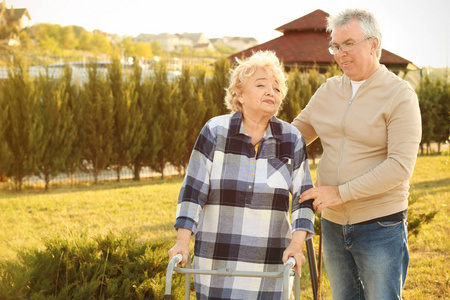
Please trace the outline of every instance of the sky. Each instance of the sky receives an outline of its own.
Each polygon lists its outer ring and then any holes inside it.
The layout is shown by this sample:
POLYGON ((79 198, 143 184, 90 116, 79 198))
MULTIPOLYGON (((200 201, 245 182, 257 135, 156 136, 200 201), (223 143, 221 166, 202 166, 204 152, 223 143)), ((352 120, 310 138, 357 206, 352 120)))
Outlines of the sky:
POLYGON ((229 0, 223 1, 209 0, 36 0, 6 0, 7 8, 28 8, 33 24, 46 23, 81 26, 90 31, 97 29, 114 34, 136 36, 142 33, 158 34, 163 33, 204 33, 207 38, 214 38, 226 36, 255 37, 261 44, 282 35, 274 29, 319 9, 333 15, 348 7, 363 8, 373 13, 379 22, 383 38, 382 44, 383 48, 413 62, 418 67, 434 67, 439 68, 448 67, 450 56, 450 0, 333 0, 271 0, 229 0))

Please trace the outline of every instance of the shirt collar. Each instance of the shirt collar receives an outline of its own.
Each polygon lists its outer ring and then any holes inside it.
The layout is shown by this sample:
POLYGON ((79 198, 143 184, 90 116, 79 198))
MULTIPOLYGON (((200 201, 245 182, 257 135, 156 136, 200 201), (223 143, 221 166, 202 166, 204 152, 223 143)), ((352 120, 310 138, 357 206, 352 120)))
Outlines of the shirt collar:
MULTIPOLYGON (((269 121, 269 125, 267 129, 263 138, 264 140, 272 138, 282 140, 282 126, 281 122, 277 117, 273 116, 269 121)), ((238 111, 232 115, 230 122, 230 126, 229 131, 230 136, 244 135, 250 138, 245 132, 243 127, 242 118, 242 113, 238 111)))

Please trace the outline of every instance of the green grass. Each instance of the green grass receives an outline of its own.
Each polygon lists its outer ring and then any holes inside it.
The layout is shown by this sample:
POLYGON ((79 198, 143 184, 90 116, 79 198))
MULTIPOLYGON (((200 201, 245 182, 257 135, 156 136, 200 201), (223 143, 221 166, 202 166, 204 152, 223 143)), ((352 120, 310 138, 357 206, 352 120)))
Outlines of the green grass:
MULTIPOLYGON (((173 228, 178 193, 182 182, 181 178, 174 178, 165 181, 157 180, 138 182, 106 183, 94 186, 60 187, 53 189, 46 193, 41 190, 28 189, 19 194, 0 189, 0 261, 13 261, 17 259, 16 251, 26 249, 44 249, 45 240, 56 237, 75 239, 81 236, 94 237, 111 233, 133 235, 138 237, 138 241, 145 242, 159 241, 163 239, 175 239, 175 232, 173 228)), ((419 233, 409 238, 411 261, 404 293, 404 299, 445 299, 450 296, 449 281, 450 217, 450 165, 449 156, 419 157, 411 183, 410 217, 437 211, 433 219, 420 227, 419 233)), ((307 267, 305 265, 302 280, 302 299, 312 299, 307 267)), ((324 274, 322 280, 322 299, 331 299, 328 282, 324 274)), ((317 251, 319 238, 315 237, 314 242, 317 251)), ((315 178, 315 167, 311 173, 315 178)))

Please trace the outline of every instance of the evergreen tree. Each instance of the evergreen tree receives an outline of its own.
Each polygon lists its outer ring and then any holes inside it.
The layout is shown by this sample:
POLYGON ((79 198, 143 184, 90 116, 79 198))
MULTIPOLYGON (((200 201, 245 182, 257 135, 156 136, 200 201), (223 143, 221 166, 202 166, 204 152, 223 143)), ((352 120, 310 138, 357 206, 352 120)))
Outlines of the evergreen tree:
POLYGON ((147 77, 143 84, 142 69, 139 64, 135 64, 131 81, 134 87, 137 102, 136 105, 136 110, 142 114, 142 122, 140 134, 141 145, 140 150, 137 154, 132 163, 134 171, 134 176, 133 180, 138 181, 140 180, 140 173, 143 167, 151 166, 162 146, 160 142, 162 131, 158 124, 159 117, 159 109, 157 106, 155 94, 155 80, 147 77))
POLYGON ((287 122, 292 122, 295 117, 299 114, 301 110, 306 104, 304 106, 304 100, 301 96, 302 91, 304 87, 304 82, 302 78, 302 74, 297 67, 291 69, 288 75, 288 83, 287 81, 288 89, 287 94, 280 109, 277 117, 287 122))
POLYGON ((225 89, 229 86, 229 72, 231 67, 230 62, 228 58, 225 57, 218 60, 214 63, 214 72, 211 80, 209 83, 209 88, 211 92, 211 103, 214 104, 215 108, 211 108, 208 114, 212 116, 217 115, 221 115, 229 113, 229 112, 224 103, 226 93, 225 89))
POLYGON ((448 142, 450 135, 450 86, 448 82, 442 82, 441 78, 437 78, 435 84, 437 90, 439 95, 436 101, 436 114, 433 121, 435 123, 433 135, 434 135, 434 139, 438 144, 438 152, 440 152, 441 147, 441 143, 448 142))
MULTIPOLYGON (((325 82, 325 78, 320 74, 316 67, 308 71, 307 76, 308 88, 307 97, 310 99, 321 85, 325 82)), ((321 143, 320 138, 318 138, 307 146, 308 157, 313 160, 313 164, 316 164, 315 159, 323 153, 323 148, 321 143)), ((305 102, 306 107, 307 102, 305 102)))
POLYGON ((112 160, 113 168, 115 168, 117 175, 117 181, 120 182, 120 173, 124 165, 125 166, 131 162, 130 151, 129 150, 130 145, 126 143, 128 132, 127 133, 128 123, 130 123, 128 112, 127 101, 124 95, 124 86, 122 68, 119 56, 115 56, 112 60, 112 64, 108 68, 108 76, 114 104, 114 121, 112 147, 113 147, 112 160))
POLYGON ((421 153, 423 156, 424 152, 424 146, 426 146, 427 154, 429 154, 431 150, 430 147, 431 143, 434 139, 435 123, 435 117, 437 113, 436 101, 439 99, 439 91, 436 86, 430 78, 428 74, 424 75, 420 81, 419 86, 416 91, 418 96, 419 101, 419 105, 421 113, 422 123, 422 137, 420 145, 421 153))
POLYGON ((81 162, 81 158, 83 146, 83 125, 84 121, 83 106, 83 102, 80 97, 80 92, 72 83, 72 69, 69 65, 65 65, 63 79, 62 78, 64 90, 63 93, 67 100, 67 105, 68 113, 71 117, 71 123, 68 123, 69 128, 66 136, 67 140, 71 142, 70 152, 66 159, 65 166, 65 170, 71 179, 71 184, 73 184, 73 179, 75 172, 79 170, 81 162))
POLYGON ((172 153, 178 142, 174 137, 176 125, 179 121, 177 118, 178 114, 177 112, 180 108, 173 105, 174 92, 173 85, 169 82, 167 68, 163 62, 156 65, 154 83, 155 110, 153 116, 154 120, 153 125, 160 129, 161 133, 158 140, 154 140, 158 137, 154 136, 153 135, 152 140, 160 145, 159 151, 153 147, 152 151, 155 158, 150 163, 150 167, 161 174, 161 178, 164 179, 164 169, 172 157, 172 153))
POLYGON ((0 181, 6 180, 6 174, 10 167, 11 163, 10 158, 11 160, 11 156, 6 140, 5 135, 6 129, 8 126, 9 121, 8 114, 8 104, 5 99, 3 92, 3 87, 0 91, 0 181))
POLYGON ((40 105, 41 123, 43 127, 43 133, 42 144, 44 151, 38 165, 38 171, 37 175, 44 179, 45 183, 45 190, 48 190, 51 179, 65 170, 65 163, 71 151, 72 145, 72 139, 68 138, 71 134, 73 117, 68 107, 68 99, 64 92, 64 86, 49 75, 48 67, 47 66, 45 74, 40 74, 36 92, 40 100, 40 105))
POLYGON ((106 80, 101 74, 97 62, 90 62, 88 65, 88 82, 84 84, 83 96, 84 118, 83 127, 84 137, 82 158, 84 162, 82 166, 84 170, 92 172, 96 185, 98 182, 98 176, 100 171, 104 170, 110 165, 112 157, 112 138, 114 131, 114 116, 113 112, 114 108, 113 101, 106 80))
POLYGON ((23 179, 27 176, 34 174, 37 170, 38 164, 42 156, 44 149, 42 144, 43 130, 39 116, 40 103, 36 96, 33 82, 30 80, 27 69, 18 57, 14 64, 8 71, 9 78, 4 88, 4 99, 9 105, 7 116, 8 122, 4 133, 4 137, 11 154, 11 163, 6 175, 10 177, 14 180, 16 190, 22 190, 23 179))
POLYGON ((205 84, 203 75, 205 74, 200 71, 195 71, 200 77, 193 78, 192 73, 188 67, 183 67, 182 74, 178 79, 178 87, 175 99, 178 103, 175 105, 183 108, 179 112, 180 114, 178 118, 178 128, 176 134, 176 138, 178 142, 177 151, 177 155, 174 159, 173 164, 177 167, 179 171, 184 173, 188 165, 191 153, 198 135, 203 127, 207 109, 204 102, 203 97, 202 88, 205 84))
MULTIPOLYGON (((209 88, 209 82, 206 76, 207 70, 203 66, 199 65, 194 68, 193 73, 193 78, 194 96, 198 97, 198 101, 201 106, 204 110, 204 115, 202 120, 198 120, 201 125, 197 133, 194 138, 196 139, 201 129, 208 120, 215 116, 219 115, 219 110, 215 102, 213 102, 211 90, 209 88)), ((195 140, 191 148, 192 149, 195 143, 195 140)))

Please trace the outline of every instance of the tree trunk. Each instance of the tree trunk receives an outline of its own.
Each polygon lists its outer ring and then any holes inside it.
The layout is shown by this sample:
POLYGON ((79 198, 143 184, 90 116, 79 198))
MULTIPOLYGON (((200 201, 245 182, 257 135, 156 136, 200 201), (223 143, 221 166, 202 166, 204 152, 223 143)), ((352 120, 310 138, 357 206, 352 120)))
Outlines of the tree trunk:
POLYGON ((140 174, 141 166, 137 163, 135 164, 134 165, 134 176, 133 181, 140 181, 140 174))
POLYGON ((120 179, 121 167, 118 166, 116 169, 117 175, 117 182, 120 182, 120 179))

